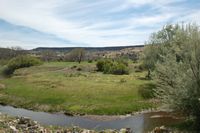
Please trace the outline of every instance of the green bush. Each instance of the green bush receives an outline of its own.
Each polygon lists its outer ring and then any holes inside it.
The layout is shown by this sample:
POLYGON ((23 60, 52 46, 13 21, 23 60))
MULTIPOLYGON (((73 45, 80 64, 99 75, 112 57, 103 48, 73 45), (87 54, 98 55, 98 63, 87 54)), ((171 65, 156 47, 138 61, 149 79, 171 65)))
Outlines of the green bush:
POLYGON ((148 99, 155 97, 154 94, 153 88, 154 90, 156 88, 155 84, 145 84, 147 85, 143 85, 139 88, 138 92, 143 98, 148 99))
POLYGON ((106 74, 114 74, 118 75, 129 74, 128 66, 127 62, 120 60, 116 60, 118 61, 105 59, 103 60, 99 60, 96 65, 97 66, 97 70, 102 72, 106 74))
POLYGON ((2 65, 2 66, 7 64, 9 60, 7 59, 0 59, 0 65, 2 65))
POLYGON ((121 75, 125 74, 129 74, 129 71, 126 65, 122 63, 118 62, 117 64, 116 62, 112 68, 112 74, 121 75))
POLYGON ((135 73, 136 72, 140 72, 145 71, 145 66, 144 68, 143 64, 141 64, 134 66, 135 73))
POLYGON ((106 60, 103 65, 103 73, 108 74, 112 74, 113 67, 114 65, 113 61, 109 60, 106 60))
POLYGON ((14 70, 15 69, 11 69, 6 66, 2 69, 1 74, 1 75, 5 76, 9 76, 9 75, 13 74, 14 70))
POLYGON ((105 64, 106 60, 99 60, 96 65, 98 71, 103 71, 104 70, 104 66, 106 63, 105 64))
POLYGON ((92 63, 94 61, 92 60, 88 60, 88 63, 92 63))
POLYGON ((121 63, 125 65, 126 66, 128 66, 128 59, 118 58, 116 61, 119 63, 121 63))
POLYGON ((27 67, 28 67, 41 64, 42 62, 38 59, 34 57, 30 56, 20 56, 16 57, 10 60, 7 65, 8 67, 8 68, 16 70, 14 69, 17 69, 27 67))
POLYGON ((38 59, 34 57, 30 56, 19 56, 17 57, 16 57, 10 60, 5 68, 3 69, 2 74, 6 76, 6 75, 10 75, 14 73, 13 72, 17 69, 27 67, 38 65, 42 64, 42 62, 38 59))

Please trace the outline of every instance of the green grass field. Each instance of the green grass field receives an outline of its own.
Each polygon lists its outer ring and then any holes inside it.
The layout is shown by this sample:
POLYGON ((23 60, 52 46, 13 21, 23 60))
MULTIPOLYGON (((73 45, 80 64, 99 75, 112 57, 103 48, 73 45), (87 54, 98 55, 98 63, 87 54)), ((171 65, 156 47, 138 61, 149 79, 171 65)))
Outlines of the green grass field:
POLYGON ((15 72, 14 76, 1 80, 0 79, 0 83, 5 85, 6 88, 0 90, 0 102, 2 103, 35 110, 48 111, 62 111, 70 113, 79 114, 106 114, 110 115, 117 114, 124 114, 156 106, 148 100, 143 99, 138 93, 138 89, 144 86, 152 83, 152 81, 145 80, 141 79, 145 77, 145 72, 135 73, 137 72, 132 72, 128 75, 116 75, 104 74, 95 71, 95 63, 90 63, 84 62, 80 64, 76 63, 68 62, 52 62, 50 63, 46 63, 40 66, 35 66, 33 67, 20 69, 15 72))

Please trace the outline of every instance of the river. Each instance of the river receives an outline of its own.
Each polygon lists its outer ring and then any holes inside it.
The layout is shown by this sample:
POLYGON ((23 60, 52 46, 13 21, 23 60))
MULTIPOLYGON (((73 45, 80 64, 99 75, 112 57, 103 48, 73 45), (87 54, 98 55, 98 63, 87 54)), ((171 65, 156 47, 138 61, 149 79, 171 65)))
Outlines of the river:
POLYGON ((92 116, 88 117, 82 116, 67 116, 61 113, 54 113, 38 112, 20 108, 15 108, 11 106, 4 106, 0 105, 0 112, 4 114, 7 114, 11 116, 29 117, 33 120, 38 121, 40 124, 45 125, 65 126, 66 127, 77 126, 82 128, 96 130, 113 129, 130 128, 136 133, 143 133, 152 130, 154 127, 159 126, 165 125, 166 126, 170 124, 175 124, 180 122, 183 120, 176 117, 171 113, 162 111, 146 113, 139 114, 132 116, 126 116, 113 119, 102 120, 100 119, 93 119, 92 116))

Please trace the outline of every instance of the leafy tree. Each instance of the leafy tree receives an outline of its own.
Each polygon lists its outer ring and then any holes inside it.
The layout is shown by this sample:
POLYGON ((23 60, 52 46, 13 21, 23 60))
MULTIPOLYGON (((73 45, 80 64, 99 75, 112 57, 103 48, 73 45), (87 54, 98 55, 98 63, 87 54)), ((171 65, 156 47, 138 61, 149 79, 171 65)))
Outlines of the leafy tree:
POLYGON ((153 44, 145 46, 143 53, 142 59, 143 63, 142 61, 142 66, 146 69, 147 69, 148 72, 147 77, 149 80, 151 77, 151 72, 155 69, 155 65, 158 59, 158 52, 154 51, 157 50, 157 46, 153 44))
POLYGON ((147 43, 145 47, 141 58, 143 67, 147 69, 148 71, 147 78, 151 79, 151 72, 154 71, 156 63, 158 62, 162 62, 163 58, 168 52, 169 48, 170 48, 173 46, 174 38, 176 37, 175 35, 178 31, 180 27, 179 25, 174 25, 176 26, 171 25, 167 25, 163 27, 162 30, 158 31, 157 33, 153 33, 150 37, 150 39, 147 43))
POLYGON ((0 58, 1 62, 3 60, 6 62, 10 59, 17 56, 22 55, 28 54, 26 53, 28 52, 19 47, 12 47, 10 48, 0 48, 0 58))
POLYGON ((85 55, 85 50, 82 48, 78 48, 74 49, 71 51, 69 57, 70 55, 71 60, 76 61, 79 63, 82 63, 80 62, 84 59, 85 55))
POLYGON ((57 55, 55 51, 49 50, 43 50, 45 51, 41 51, 41 59, 44 61, 48 62, 57 60, 57 55))
MULTIPOLYGON (((200 30, 197 25, 193 25, 187 24, 189 25, 176 25, 171 28, 176 30, 170 30, 170 34, 164 34, 165 30, 156 33, 156 37, 154 42, 158 42, 159 51, 155 50, 159 56, 158 60, 154 63, 155 69, 155 78, 157 82, 156 94, 158 98, 159 98, 170 107, 176 110, 182 111, 184 113, 194 118, 196 124, 195 127, 200 128, 200 30)), ((146 56, 151 56, 147 54, 146 56)))

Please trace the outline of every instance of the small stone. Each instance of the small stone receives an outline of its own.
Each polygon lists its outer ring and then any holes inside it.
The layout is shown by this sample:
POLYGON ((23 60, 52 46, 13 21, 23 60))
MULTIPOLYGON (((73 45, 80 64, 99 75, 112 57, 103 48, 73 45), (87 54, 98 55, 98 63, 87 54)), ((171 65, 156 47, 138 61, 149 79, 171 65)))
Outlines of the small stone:
POLYGON ((122 128, 123 129, 120 129, 119 133, 126 133, 126 129, 122 128))
POLYGON ((69 129, 67 129, 63 132, 67 133, 71 133, 73 132, 69 129))
POLYGON ((170 133, 170 130, 169 130, 163 126, 159 127, 154 128, 153 133, 170 133))
POLYGON ((88 130, 84 129, 81 133, 90 133, 90 130, 88 130))
POLYGON ((154 115, 149 118, 155 119, 153 118, 162 118, 164 116, 160 115, 154 115))
POLYGON ((109 129, 104 132, 106 133, 115 133, 115 130, 109 129))
POLYGON ((11 129, 15 132, 17 132, 18 131, 15 126, 10 126, 11 129))
POLYGON ((131 128, 126 128, 126 133, 132 133, 132 132, 131 128))
POLYGON ((161 126, 160 129, 166 129, 165 126, 161 126))
POLYGON ((126 114, 126 117, 131 117, 131 114, 126 114))
POLYGON ((45 129, 40 129, 39 132, 42 133, 47 133, 47 130, 45 129))
POLYGON ((25 117, 21 117, 19 120, 18 124, 26 124, 30 123, 31 120, 30 119, 25 117))
POLYGON ((18 123, 18 121, 17 120, 13 120, 13 123, 18 123))

